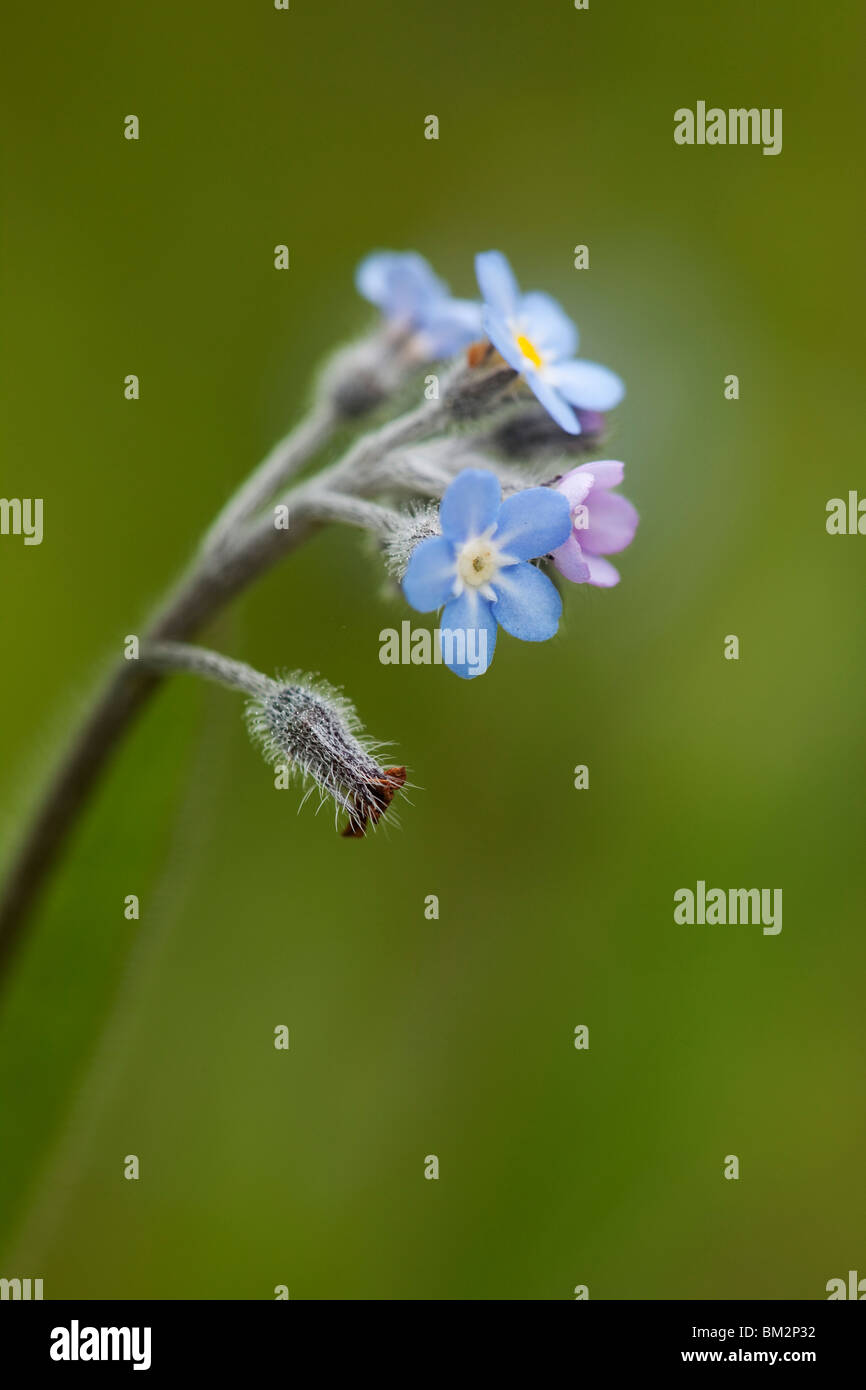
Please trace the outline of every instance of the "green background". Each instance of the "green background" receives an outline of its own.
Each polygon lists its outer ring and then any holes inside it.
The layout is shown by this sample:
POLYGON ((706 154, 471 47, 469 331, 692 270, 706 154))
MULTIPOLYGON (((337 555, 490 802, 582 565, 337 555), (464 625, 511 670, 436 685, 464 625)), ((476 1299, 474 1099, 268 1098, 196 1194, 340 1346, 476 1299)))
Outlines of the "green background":
POLYGON ((205 634, 211 643, 266 670, 299 666, 344 684, 373 735, 394 741, 419 788, 396 828, 356 844, 282 793, 247 742, 237 697, 178 678, 150 709, 114 765, 46 896, 0 1013, 0 1275, 44 1278, 46 1297, 270 1298, 279 1283, 295 1298, 568 1299, 579 1282, 596 1298, 825 1298, 826 1280, 866 1266, 863 1188, 863 538, 826 535, 825 502, 866 484, 863 465, 862 7, 849 3, 613 3, 340 3, 115 5, 18 7, 5 48, 3 456, 0 495, 45 497, 44 545, 0 537, 0 832, 7 850, 102 667, 147 612, 233 485, 303 410, 321 356, 372 322, 351 284, 355 264, 370 247, 418 248, 465 295, 477 249, 504 249, 525 287, 552 291, 580 322, 584 354, 618 369, 629 386, 603 454, 622 458, 642 523, 615 592, 572 588, 558 637, 538 647, 502 639, 490 674, 466 684, 443 669, 381 666, 378 632, 412 615, 383 589, 381 569, 356 533, 332 527, 276 568, 205 634), (676 147, 672 112, 696 103, 784 108, 784 149, 676 147), (676 926, 672 893, 702 877, 711 885, 783 888, 784 928, 676 926), (141 375, 141 401, 122 400, 126 373, 141 375), (275 243, 291 246, 291 271, 272 269, 275 243), (124 921, 123 897, 141 895, 141 922, 124 921), (121 138, 124 115, 141 117, 139 143, 121 138), (590 245, 590 270, 572 269, 574 244, 590 245), (740 375, 740 401, 723 399, 724 375, 740 375), (725 1154, 740 1156, 740 1181, 723 1179, 725 1154), (292 1030, 288 1054, 271 1045, 278 1023, 292 1030), (141 1180, 123 1180, 127 1153, 140 1156, 141 1180), (575 764, 589 764, 590 790, 573 789, 575 764), (440 1156, 440 1181, 423 1180, 428 1153, 440 1156), (722 658, 729 633, 740 636, 740 661, 722 658), (422 138, 428 113, 441 121, 438 143, 422 138), (589 1052, 572 1047, 579 1023, 590 1027, 589 1052), (440 921, 423 918, 429 893, 440 896, 440 921))

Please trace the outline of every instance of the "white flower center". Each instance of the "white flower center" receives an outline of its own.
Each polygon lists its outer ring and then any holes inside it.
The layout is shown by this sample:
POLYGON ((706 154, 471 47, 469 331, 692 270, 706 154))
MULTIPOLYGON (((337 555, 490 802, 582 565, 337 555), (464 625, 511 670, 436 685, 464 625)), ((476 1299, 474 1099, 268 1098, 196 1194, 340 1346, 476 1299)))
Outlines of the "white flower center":
POLYGON ((499 549, 487 535, 470 538, 463 546, 457 557, 457 573, 465 585, 474 588, 479 588, 490 583, 502 566, 503 558, 499 549))

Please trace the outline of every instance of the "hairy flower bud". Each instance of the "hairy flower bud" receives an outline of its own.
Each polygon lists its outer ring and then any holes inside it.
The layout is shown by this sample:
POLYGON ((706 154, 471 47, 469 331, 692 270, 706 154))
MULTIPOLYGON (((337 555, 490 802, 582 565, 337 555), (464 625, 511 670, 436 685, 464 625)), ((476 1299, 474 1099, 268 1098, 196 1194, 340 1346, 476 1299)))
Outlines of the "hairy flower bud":
POLYGON ((400 386, 410 367, 405 350, 406 336, 392 331, 381 330, 338 351, 324 369, 320 382, 320 391, 331 403, 338 416, 346 420, 354 420, 374 410, 400 386))
POLYGON ((533 405, 498 423, 487 439, 489 446, 510 458, 578 456, 591 452, 599 446, 606 427, 606 417, 599 412, 579 410, 575 412, 581 427, 580 434, 565 434, 546 412, 533 405))
POLYGON ((318 789, 321 804, 328 797, 349 817, 342 834, 351 837, 363 837, 369 825, 375 826, 406 779, 406 767, 381 767, 374 755, 377 745, 363 736, 360 722, 351 702, 327 683, 294 672, 280 682, 273 682, 271 690, 249 701, 246 712, 247 727, 252 739, 258 743, 267 762, 276 767, 285 766, 290 774, 309 785, 307 795, 318 789))
POLYGON ((423 540, 441 534, 439 519, 439 508, 437 503, 418 504, 399 515, 399 522, 394 523, 384 542, 385 564, 389 574, 400 581, 405 574, 412 552, 423 540))
POLYGON ((505 394, 517 379, 517 373, 509 366, 502 362, 474 366, 470 358, 469 365, 461 365, 446 384, 443 394, 444 405, 453 419, 458 421, 476 419, 495 409, 500 405, 505 394))

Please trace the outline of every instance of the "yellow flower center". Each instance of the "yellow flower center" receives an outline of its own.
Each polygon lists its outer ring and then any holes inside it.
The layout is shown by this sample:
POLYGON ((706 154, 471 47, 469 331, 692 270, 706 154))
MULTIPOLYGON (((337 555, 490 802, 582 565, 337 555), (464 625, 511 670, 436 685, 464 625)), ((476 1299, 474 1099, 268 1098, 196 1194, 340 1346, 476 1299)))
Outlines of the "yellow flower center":
POLYGON ((477 588, 489 582, 501 568, 498 549, 487 539, 479 536, 467 541, 460 553, 457 563, 457 570, 460 577, 466 585, 477 588))
POLYGON ((542 359, 534 345, 526 336, 518 335, 516 338, 517 345, 525 357, 529 359, 536 368, 542 367, 542 359))

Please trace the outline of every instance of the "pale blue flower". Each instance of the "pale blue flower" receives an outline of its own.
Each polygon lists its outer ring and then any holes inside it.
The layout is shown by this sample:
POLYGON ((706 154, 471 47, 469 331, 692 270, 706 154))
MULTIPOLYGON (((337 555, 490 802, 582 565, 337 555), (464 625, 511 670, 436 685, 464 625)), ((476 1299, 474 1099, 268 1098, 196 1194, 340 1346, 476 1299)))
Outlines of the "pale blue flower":
POLYGON ((384 251, 370 254, 358 266, 355 279, 359 293, 382 310, 385 318, 400 328, 414 334, 420 354, 431 359, 452 356, 482 335, 482 312, 480 303, 453 298, 446 284, 437 277, 426 260, 416 252, 401 253, 384 251))
POLYGON ((562 607, 560 596, 545 574, 527 561, 554 551, 568 539, 572 526, 568 502, 562 493, 543 487, 528 488, 502 500, 500 484, 493 471, 467 468, 452 482, 443 496, 438 515, 442 534, 425 540, 414 549, 402 584, 409 604, 424 613, 445 607, 440 622, 442 654, 447 665, 464 679, 485 672, 493 659, 498 624, 521 641, 544 641, 555 635, 562 607))
POLYGON ((520 372, 542 405, 562 428, 572 434, 581 433, 581 427, 575 409, 602 412, 611 409, 623 398, 625 388, 620 378, 605 366, 575 358, 579 339, 577 329, 555 300, 540 291, 522 295, 505 255, 497 251, 489 251, 476 256, 477 278, 484 302, 483 328, 496 349, 511 367, 520 372))

